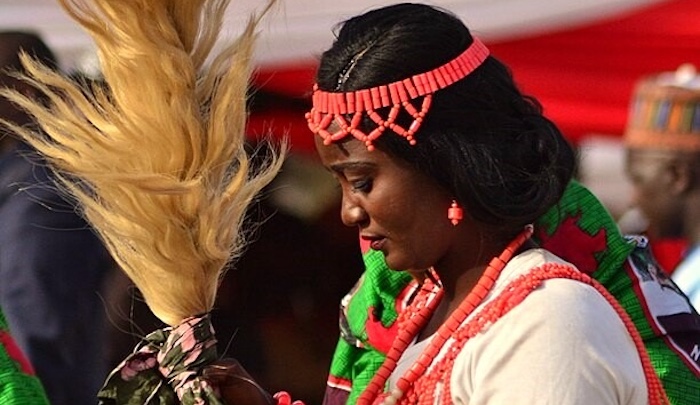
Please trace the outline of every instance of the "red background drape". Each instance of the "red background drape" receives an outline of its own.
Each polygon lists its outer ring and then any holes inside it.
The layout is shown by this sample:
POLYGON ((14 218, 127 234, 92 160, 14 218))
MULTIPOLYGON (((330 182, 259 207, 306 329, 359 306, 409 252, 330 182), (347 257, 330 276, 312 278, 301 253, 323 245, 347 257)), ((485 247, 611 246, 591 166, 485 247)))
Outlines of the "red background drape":
MULTIPOLYGON (((586 134, 595 133, 616 136, 623 132, 626 120, 628 104, 634 84, 640 77, 661 71, 675 70, 681 63, 691 62, 700 68, 700 0, 673 0, 645 7, 585 26, 524 38, 487 43, 492 53, 511 67, 516 80, 525 92, 538 98, 545 108, 545 113, 558 124, 569 139, 576 143, 586 134)), ((289 135, 294 151, 308 151, 313 145, 303 117, 316 66, 316 60, 276 66, 261 66, 255 80, 256 87, 269 96, 254 109, 250 122, 250 134, 259 134, 271 129, 278 134, 285 132, 289 135)))

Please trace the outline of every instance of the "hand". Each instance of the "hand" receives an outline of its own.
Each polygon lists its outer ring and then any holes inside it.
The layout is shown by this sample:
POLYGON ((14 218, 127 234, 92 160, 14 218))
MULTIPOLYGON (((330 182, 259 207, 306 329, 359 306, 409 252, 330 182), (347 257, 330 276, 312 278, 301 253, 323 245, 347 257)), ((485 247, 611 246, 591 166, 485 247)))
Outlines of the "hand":
POLYGON ((221 399, 227 404, 232 405, 239 404, 262 405, 277 405, 278 401, 260 386, 248 373, 240 364, 237 360, 230 358, 220 360, 215 363, 204 368, 202 375, 211 385, 217 388, 221 395, 221 399))
POLYGON ((301 401, 299 400, 292 402, 290 394, 284 391, 280 391, 280 392, 275 393, 274 398, 277 402, 275 403, 278 405, 306 405, 301 401))

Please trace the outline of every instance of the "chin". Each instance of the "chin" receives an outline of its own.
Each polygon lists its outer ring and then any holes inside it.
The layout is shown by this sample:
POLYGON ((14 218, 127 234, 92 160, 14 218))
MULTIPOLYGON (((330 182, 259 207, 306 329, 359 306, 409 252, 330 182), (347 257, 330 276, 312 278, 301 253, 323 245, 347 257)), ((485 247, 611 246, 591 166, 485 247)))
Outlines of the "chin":
POLYGON ((398 260, 393 259, 390 255, 385 255, 385 262, 388 268, 393 271, 404 271, 407 267, 398 260))
POLYGON ((408 263, 404 260, 398 260, 389 256, 385 256, 385 261, 390 270, 394 271, 405 272, 409 273, 412 275, 420 274, 425 272, 425 269, 416 269, 416 267, 410 263, 408 263))

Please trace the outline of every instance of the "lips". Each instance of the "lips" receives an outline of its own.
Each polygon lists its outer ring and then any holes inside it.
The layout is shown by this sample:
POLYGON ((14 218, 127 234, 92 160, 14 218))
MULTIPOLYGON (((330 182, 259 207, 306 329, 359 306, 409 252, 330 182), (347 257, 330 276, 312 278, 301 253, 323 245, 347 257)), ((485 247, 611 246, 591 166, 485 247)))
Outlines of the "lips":
POLYGON ((387 239, 381 239, 375 240, 370 243, 370 245, 371 249, 376 250, 382 250, 386 240, 387 239))
POLYGON ((378 236, 372 236, 364 235, 360 237, 364 242, 369 244, 369 247, 373 250, 381 250, 385 244, 386 240, 386 238, 378 236))

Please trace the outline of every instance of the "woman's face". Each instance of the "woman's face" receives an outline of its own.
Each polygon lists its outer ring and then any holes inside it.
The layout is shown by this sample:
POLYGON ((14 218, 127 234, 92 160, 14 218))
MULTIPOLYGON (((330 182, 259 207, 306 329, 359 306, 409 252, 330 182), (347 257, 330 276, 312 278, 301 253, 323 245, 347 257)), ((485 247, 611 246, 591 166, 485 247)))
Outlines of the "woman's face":
POLYGON ((317 150, 324 166, 330 170, 339 183, 342 193, 341 219, 346 226, 358 226, 361 237, 372 249, 382 251, 390 268, 398 270, 421 271, 439 262, 454 244, 456 230, 447 217, 447 212, 452 200, 448 192, 431 179, 415 170, 410 165, 379 150, 368 151, 364 144, 354 139, 324 146, 320 137, 315 137, 317 150))

